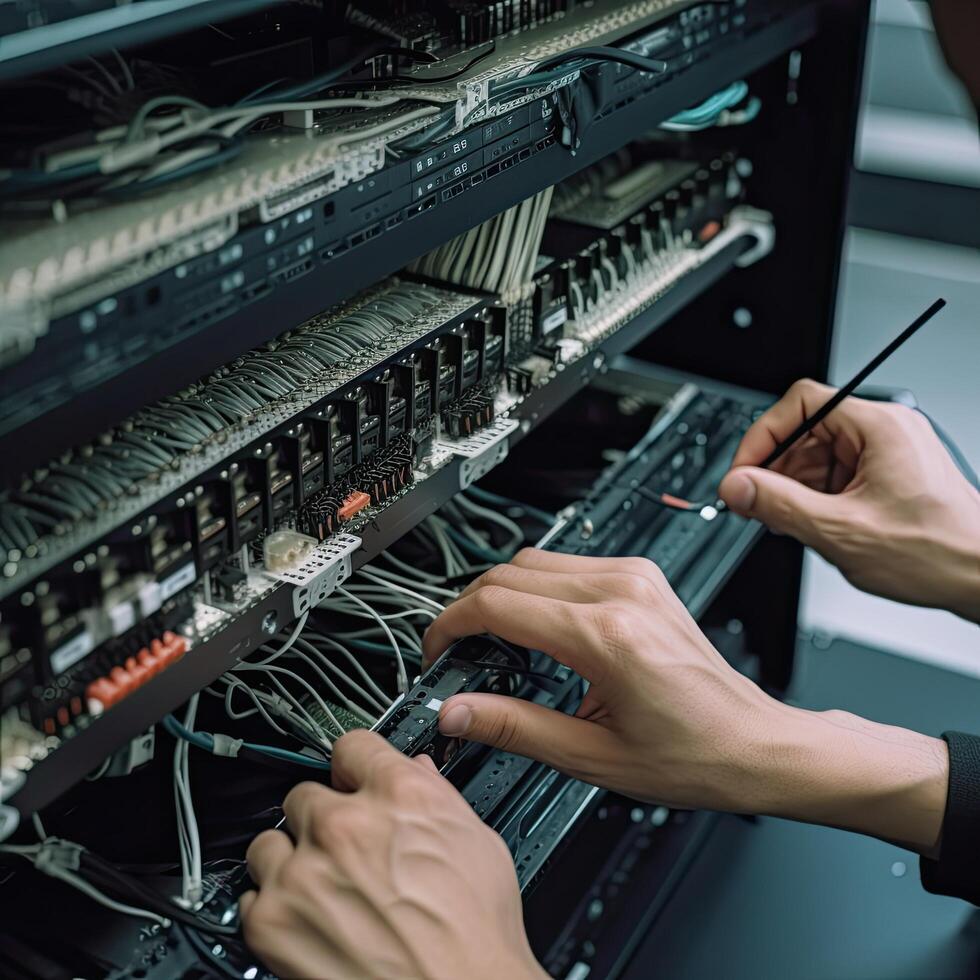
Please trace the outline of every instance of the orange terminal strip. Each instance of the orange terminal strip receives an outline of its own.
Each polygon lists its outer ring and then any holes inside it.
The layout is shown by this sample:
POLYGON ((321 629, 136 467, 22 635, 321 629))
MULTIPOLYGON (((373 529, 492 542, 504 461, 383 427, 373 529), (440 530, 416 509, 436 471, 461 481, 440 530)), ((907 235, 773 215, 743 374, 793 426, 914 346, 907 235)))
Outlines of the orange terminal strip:
POLYGON ((371 497, 363 491, 354 491, 346 497, 338 510, 338 518, 342 521, 348 520, 360 511, 370 504, 371 497))

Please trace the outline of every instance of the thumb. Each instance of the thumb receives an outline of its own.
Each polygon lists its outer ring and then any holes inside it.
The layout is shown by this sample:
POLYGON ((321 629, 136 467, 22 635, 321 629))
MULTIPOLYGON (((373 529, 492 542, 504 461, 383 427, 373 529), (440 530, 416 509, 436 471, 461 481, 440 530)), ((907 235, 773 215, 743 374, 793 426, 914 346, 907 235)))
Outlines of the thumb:
POLYGON ((729 508, 742 516, 755 518, 774 531, 790 535, 807 545, 818 549, 827 544, 825 522, 838 518, 848 507, 841 495, 818 492, 791 478, 772 471, 755 467, 737 467, 726 474, 719 487, 719 495, 729 508))
POLYGON ((439 725, 442 734, 453 737, 461 737, 493 746, 505 751, 529 757, 557 769, 566 771, 578 769, 577 757, 590 753, 590 743, 608 738, 609 733, 594 723, 511 696, 487 694, 457 695, 447 700, 440 710, 439 725), (573 754, 568 750, 574 746, 573 754))

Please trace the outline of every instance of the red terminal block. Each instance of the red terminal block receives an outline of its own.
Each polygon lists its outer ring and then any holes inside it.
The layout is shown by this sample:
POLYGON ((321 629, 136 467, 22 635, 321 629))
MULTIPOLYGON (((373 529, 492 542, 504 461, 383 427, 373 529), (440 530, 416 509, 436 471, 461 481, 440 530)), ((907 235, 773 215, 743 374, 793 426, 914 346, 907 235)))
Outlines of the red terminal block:
POLYGON ((338 518, 342 521, 347 521, 370 504, 371 500, 370 496, 362 491, 354 491, 344 499, 338 510, 338 518))
MULTIPOLYGON (((136 655, 128 658, 123 665, 113 667, 107 676, 91 682, 86 689, 86 700, 93 714, 109 708, 183 656, 188 648, 187 639, 167 630, 161 638, 154 639, 149 646, 140 649, 136 655)), ((61 711, 65 712, 67 720, 67 708, 61 708, 58 714, 58 720, 63 726, 67 721, 61 721, 61 711)), ((80 703, 76 714, 80 712, 80 703)))
POLYGON ((122 692, 122 697, 128 696, 137 686, 137 679, 132 675, 122 666, 114 666, 109 673, 109 678, 115 682, 120 688, 122 692))
POLYGON ((137 687, 142 686, 152 675, 151 671, 134 657, 129 657, 125 663, 125 669, 135 680, 137 687))
POLYGON ((139 664, 149 671, 149 676, 152 677, 165 667, 165 662, 163 657, 159 654, 152 654, 149 648, 144 647, 137 653, 136 658, 139 664))
POLYGON ((178 635, 168 630, 163 635, 163 650, 168 664, 180 659, 186 653, 188 646, 186 638, 178 635))
POLYGON ((86 698, 90 705, 90 710, 97 714, 99 710, 104 710, 109 708, 120 700, 124 696, 121 687, 108 677, 102 677, 90 683, 86 690, 86 698), (98 707, 93 711, 92 702, 97 703, 98 707))
POLYGON ((698 234, 699 241, 704 244, 714 238, 721 230, 721 225, 718 221, 712 220, 705 224, 698 234))

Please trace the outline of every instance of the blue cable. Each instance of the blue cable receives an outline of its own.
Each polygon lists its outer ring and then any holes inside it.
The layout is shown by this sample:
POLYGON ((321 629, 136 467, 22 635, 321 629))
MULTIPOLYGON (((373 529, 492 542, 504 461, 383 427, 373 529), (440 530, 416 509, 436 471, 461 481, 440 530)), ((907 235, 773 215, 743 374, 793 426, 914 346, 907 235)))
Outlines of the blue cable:
POLYGON ((454 528, 448 526, 445 531, 453 541, 463 550, 472 556, 482 560, 497 564, 509 562, 511 556, 494 549, 482 548, 454 528))
POLYGON ((666 120, 665 124, 669 126, 681 126, 706 127, 713 124, 724 110, 732 108, 744 99, 750 90, 745 81, 739 80, 714 94, 700 104, 680 112, 666 120))
POLYGON ((555 523, 556 516, 532 505, 485 490, 477 486, 473 485, 466 489, 465 493, 470 495, 481 501, 499 506, 518 508, 530 517, 533 517, 549 527, 555 523))
MULTIPOLYGON (((304 755, 274 746, 262 745, 243 741, 241 746, 258 753, 324 771, 330 771, 330 764, 316 760, 304 755)), ((214 750, 214 740, 211 734, 203 732, 192 732, 180 723, 174 715, 168 714, 162 720, 163 727, 171 735, 182 739, 213 754, 214 750)))

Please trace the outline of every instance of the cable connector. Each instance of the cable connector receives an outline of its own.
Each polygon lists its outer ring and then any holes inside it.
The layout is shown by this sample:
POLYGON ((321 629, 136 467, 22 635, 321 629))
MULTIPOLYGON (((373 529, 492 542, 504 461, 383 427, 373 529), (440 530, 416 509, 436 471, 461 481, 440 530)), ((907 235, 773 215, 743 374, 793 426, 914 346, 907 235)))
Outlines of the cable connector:
POLYGON ((50 837, 43 841, 37 853, 32 860, 36 870, 54 877, 58 877, 58 870, 66 870, 79 871, 81 864, 81 855, 87 850, 80 844, 59 838, 50 837))
POLYGON ((212 754, 216 756, 220 756, 232 758, 237 758, 239 752, 243 744, 243 740, 233 738, 227 734, 219 733, 212 734, 212 754))

